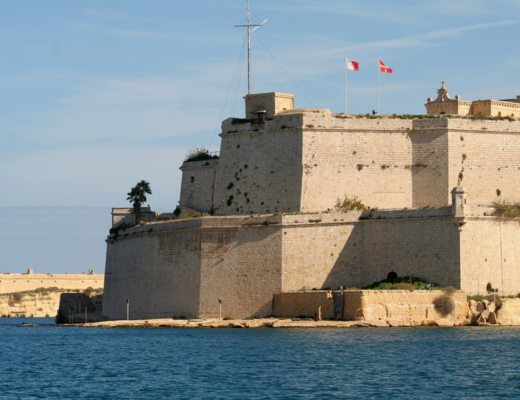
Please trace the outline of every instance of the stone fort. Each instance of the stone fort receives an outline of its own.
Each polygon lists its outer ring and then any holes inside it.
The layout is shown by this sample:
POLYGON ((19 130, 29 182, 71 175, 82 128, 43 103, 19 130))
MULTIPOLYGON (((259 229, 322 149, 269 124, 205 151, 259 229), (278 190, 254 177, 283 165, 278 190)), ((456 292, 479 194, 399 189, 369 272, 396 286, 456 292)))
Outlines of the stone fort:
MULTIPOLYGON (((426 116, 372 116, 333 114, 327 109, 294 109, 294 96, 282 93, 251 94, 245 97, 246 119, 230 118, 222 122, 220 157, 182 163, 182 185, 178 210, 193 210, 199 213, 193 217, 156 218, 108 237, 103 314, 112 319, 126 319, 126 299, 131 303, 130 319, 181 317, 194 318, 218 317, 221 305, 223 315, 235 318, 272 315, 273 294, 317 288, 363 287, 387 277, 390 272, 405 277, 411 268, 414 276, 445 286, 451 285, 470 294, 484 294, 488 281, 504 295, 520 293, 520 249, 517 243, 520 226, 518 222, 491 216, 495 200, 520 201, 520 99, 469 102, 451 98, 443 83, 436 100, 428 99, 426 116), (367 209, 345 212, 337 207, 345 198, 361 200, 367 209)), ((115 226, 125 219, 119 215, 114 221, 115 226)))

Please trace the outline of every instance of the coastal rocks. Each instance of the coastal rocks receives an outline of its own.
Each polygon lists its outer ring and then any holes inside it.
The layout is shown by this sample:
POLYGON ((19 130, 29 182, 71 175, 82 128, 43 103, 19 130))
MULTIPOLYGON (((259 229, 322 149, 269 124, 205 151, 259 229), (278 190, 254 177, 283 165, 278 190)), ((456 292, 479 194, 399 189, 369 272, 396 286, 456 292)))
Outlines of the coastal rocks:
POLYGON ((447 319, 442 318, 435 321, 435 322, 437 326, 454 326, 454 322, 447 319))
POLYGON ((514 325, 520 325, 520 301, 519 297, 514 299, 504 299, 502 304, 497 314, 497 322, 502 325, 507 325, 505 324, 514 325))

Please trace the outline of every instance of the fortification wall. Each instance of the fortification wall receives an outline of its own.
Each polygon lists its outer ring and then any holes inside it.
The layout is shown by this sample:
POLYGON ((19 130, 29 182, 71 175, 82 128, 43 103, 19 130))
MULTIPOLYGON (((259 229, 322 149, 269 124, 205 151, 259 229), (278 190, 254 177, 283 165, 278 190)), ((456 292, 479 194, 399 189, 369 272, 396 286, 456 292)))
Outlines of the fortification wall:
POLYGON ((412 175, 410 167, 411 162, 412 144, 406 132, 385 131, 373 132, 368 131, 352 132, 345 132, 334 130, 329 131, 310 129, 304 129, 303 138, 303 177, 301 210, 305 212, 316 212, 334 208, 337 202, 347 197, 357 196, 368 206, 381 208, 412 207, 412 175))
MULTIPOLYGON (((444 315, 435 310, 434 301, 442 295, 442 291, 404 291, 398 290, 394 291, 384 290, 357 290, 355 291, 342 291, 343 299, 343 312, 340 318, 347 320, 369 320, 376 319, 387 320, 392 319, 422 321, 432 321, 442 319, 447 319, 460 322, 464 322, 469 311, 465 292, 456 292, 451 297, 455 304, 455 310, 450 314, 444 315)), ((301 292, 299 293, 283 293, 274 295, 273 306, 273 316, 280 317, 315 316, 321 306, 322 319, 334 319, 333 297, 332 292, 301 292)))
POLYGON ((201 265, 200 309, 199 318, 219 317, 219 300, 222 300, 222 317, 242 318, 249 317, 269 317, 272 312, 272 294, 281 292, 282 288, 281 277, 282 261, 281 230, 273 226, 253 226, 243 228, 226 229, 222 231, 208 231, 202 232, 201 265))
POLYGON ((205 161, 184 162, 180 169, 182 170, 181 193, 179 202, 179 206, 187 207, 205 213, 209 213, 213 206, 213 201, 214 187, 219 164, 219 160, 203 160, 205 161))
POLYGON ((234 318, 271 315, 272 293, 281 291, 281 247, 280 230, 275 226, 260 225, 267 218, 231 217, 206 218, 150 224, 128 229, 116 241, 108 238, 105 293, 103 300, 103 314, 111 319, 126 319, 126 299, 130 299, 130 319, 184 317, 219 317, 219 300, 222 300, 224 316, 229 316, 234 318))
POLYGON ((515 201, 520 201, 520 122, 454 119, 449 121, 449 187, 457 186, 459 175, 463 174, 461 183, 469 193, 469 200, 474 204, 490 205, 495 200, 505 199, 515 201), (500 196, 497 196, 497 188, 500 192, 500 196))
POLYGON ((34 290, 40 288, 58 287, 60 289, 86 289, 90 287, 95 289, 99 288, 103 288, 104 282, 104 274, 95 274, 91 275, 87 274, 28 274, 2 273, 0 276, 0 293, 14 293, 34 290))
POLYGON ((389 272, 395 272, 400 276, 409 275, 408 250, 412 254, 411 268, 414 276, 445 286, 460 287, 459 231, 452 221, 450 207, 441 209, 364 212, 359 222, 351 221, 357 214, 320 214, 300 216, 283 216, 283 292, 297 291, 303 288, 325 288, 336 289, 340 286, 355 287, 362 287, 386 278, 389 272))
POLYGON ((518 237, 520 237, 520 223, 516 221, 502 221, 492 217, 480 217, 478 218, 466 218, 466 224, 461 227, 461 265, 462 289, 470 294, 487 294, 486 287, 488 281, 495 288, 499 289, 499 295, 517 295, 520 291, 520 250, 518 246, 518 237))
POLYGON ((105 276, 105 295, 103 299, 103 314, 111 319, 126 319, 127 309, 126 299, 130 299, 130 319, 185 317, 197 317, 200 286, 200 234, 191 232, 163 232, 159 234, 144 232, 134 228, 128 231, 142 233, 120 238, 107 244, 107 254, 105 276))
POLYGON ((284 130, 241 133, 223 134, 220 155, 220 162, 215 189, 214 206, 216 215, 247 214, 252 213, 271 213, 279 211, 291 212, 300 210, 300 202, 302 167, 302 133, 291 129, 284 130))

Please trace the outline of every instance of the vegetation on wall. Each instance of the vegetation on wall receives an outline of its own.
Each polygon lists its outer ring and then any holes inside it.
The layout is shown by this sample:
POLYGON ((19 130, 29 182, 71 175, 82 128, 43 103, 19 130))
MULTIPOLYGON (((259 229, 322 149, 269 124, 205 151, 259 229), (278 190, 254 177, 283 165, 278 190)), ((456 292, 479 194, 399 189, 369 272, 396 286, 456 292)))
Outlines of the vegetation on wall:
POLYGON ((214 159, 220 158, 216 155, 212 155, 210 154, 208 149, 202 148, 194 148, 189 150, 185 157, 184 163, 185 162, 201 161, 205 160, 214 159))
POLYGON ((374 283, 361 289, 372 290, 441 290, 441 287, 435 283, 428 282, 416 277, 412 277, 412 284, 410 284, 410 279, 407 275, 407 277, 397 277, 393 279, 385 279, 374 283))
POLYGON ((354 196, 355 197, 350 198, 346 195, 345 198, 342 202, 338 199, 335 207, 337 211, 341 211, 345 212, 352 211, 359 211, 366 210, 367 208, 358 197, 354 196))
POLYGON ((491 203, 494 210, 490 215, 493 216, 503 218, 520 218, 520 202, 514 203, 510 203, 504 200, 500 201, 498 200, 491 203))

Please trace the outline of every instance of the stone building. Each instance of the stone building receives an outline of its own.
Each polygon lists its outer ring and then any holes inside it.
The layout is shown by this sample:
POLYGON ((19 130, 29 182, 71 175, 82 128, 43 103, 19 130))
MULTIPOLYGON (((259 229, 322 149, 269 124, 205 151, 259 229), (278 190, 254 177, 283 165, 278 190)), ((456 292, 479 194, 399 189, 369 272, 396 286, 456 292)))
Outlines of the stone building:
MULTIPOLYGON (((397 116, 361 116, 333 114, 328 109, 293 109, 293 95, 277 93, 246 95, 246 119, 229 118, 222 123, 220 158, 183 163, 179 206, 214 216, 158 221, 128 229, 108 237, 103 313, 112 319, 126 318, 126 298, 131 302, 130 318, 191 317, 216 317, 221 303, 224 315, 233 318, 271 315, 273 294, 315 288, 362 287, 385 278, 392 272, 402 276, 408 274, 407 253, 412 253, 413 275, 444 286, 450 285, 472 294, 485 293, 488 281, 506 295, 520 292, 520 251, 516 245, 520 224, 489 216, 493 212, 492 203, 498 199, 520 201, 520 121, 466 117, 450 118, 408 118, 397 116), (341 212, 336 206, 346 198, 357 198, 369 208, 362 211, 341 212)), ((443 86, 444 101, 451 102, 443 86)))
POLYGON ((485 100, 471 101, 461 100, 457 94, 453 100, 449 95, 449 91, 445 86, 445 82, 442 82, 442 86, 438 91, 438 95, 436 99, 428 98, 426 106, 428 115, 438 115, 442 114, 453 115, 495 116, 508 117, 520 117, 520 95, 515 99, 497 100, 485 100))

